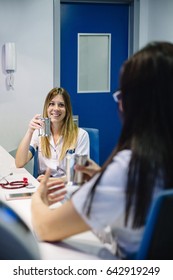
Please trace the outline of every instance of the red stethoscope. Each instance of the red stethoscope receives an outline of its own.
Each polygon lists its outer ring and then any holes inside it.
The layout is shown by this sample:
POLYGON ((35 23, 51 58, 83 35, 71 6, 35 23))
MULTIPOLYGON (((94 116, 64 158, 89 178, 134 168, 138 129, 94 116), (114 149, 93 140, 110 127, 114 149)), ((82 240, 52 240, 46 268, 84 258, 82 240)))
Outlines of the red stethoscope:
POLYGON ((0 186, 5 189, 17 189, 27 187, 29 188, 28 178, 24 177, 23 180, 19 180, 10 182, 6 179, 7 176, 12 175, 14 174, 12 173, 8 174, 8 175, 1 178, 0 180, 0 186), (5 181, 4 183, 1 183, 2 180, 6 180, 5 181))

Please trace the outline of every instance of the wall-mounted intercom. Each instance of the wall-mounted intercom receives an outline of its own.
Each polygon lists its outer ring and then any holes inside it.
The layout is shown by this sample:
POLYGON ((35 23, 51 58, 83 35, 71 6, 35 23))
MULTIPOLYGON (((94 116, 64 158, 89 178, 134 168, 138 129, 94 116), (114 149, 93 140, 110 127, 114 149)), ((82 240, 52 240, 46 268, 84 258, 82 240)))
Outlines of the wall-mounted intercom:
POLYGON ((5 43, 4 60, 4 64, 5 70, 7 74, 7 83, 8 87, 13 89, 14 83, 14 78, 13 73, 15 72, 16 68, 16 52, 15 43, 9 42, 10 43, 5 43))
POLYGON ((8 72, 14 72, 16 68, 16 56, 15 47, 15 43, 6 43, 5 46, 5 70, 8 72))

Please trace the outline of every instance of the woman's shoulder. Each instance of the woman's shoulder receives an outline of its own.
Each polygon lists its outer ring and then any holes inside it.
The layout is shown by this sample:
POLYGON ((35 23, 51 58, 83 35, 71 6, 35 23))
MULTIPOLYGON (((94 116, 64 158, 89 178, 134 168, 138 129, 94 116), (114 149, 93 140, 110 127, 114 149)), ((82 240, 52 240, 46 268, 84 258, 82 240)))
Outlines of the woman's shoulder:
POLYGON ((122 185, 123 186, 123 190, 126 183, 127 177, 130 159, 131 157, 131 151, 129 150, 122 150, 115 155, 113 159, 109 164, 106 169, 103 176, 102 177, 102 183, 106 185, 107 185, 109 181, 109 185, 115 186, 119 188, 117 189, 122 189, 122 185))
POLYGON ((89 138, 89 134, 88 133, 84 128, 78 127, 78 137, 80 138, 88 136, 89 138))
POLYGON ((109 164, 106 169, 103 176, 102 177, 104 178, 102 178, 105 184, 108 182, 113 185, 115 185, 115 183, 120 186, 125 185, 125 182, 127 180, 127 176, 129 165, 130 160, 131 156, 131 151, 129 150, 123 150, 119 152, 113 157, 113 159, 109 164), (123 181, 124 183, 122 183, 123 181))
POLYGON ((121 170, 125 170, 128 169, 129 164, 131 157, 132 151, 130 150, 121 150, 123 151, 119 151, 113 158, 112 165, 115 165, 117 169, 117 167, 118 165, 121 170))
POLYGON ((78 132, 81 134, 87 134, 88 133, 84 128, 80 127, 78 127, 78 132))
POLYGON ((121 162, 125 161, 126 162, 130 160, 132 152, 130 149, 125 149, 123 150, 118 152, 114 157, 114 161, 123 161, 121 162))

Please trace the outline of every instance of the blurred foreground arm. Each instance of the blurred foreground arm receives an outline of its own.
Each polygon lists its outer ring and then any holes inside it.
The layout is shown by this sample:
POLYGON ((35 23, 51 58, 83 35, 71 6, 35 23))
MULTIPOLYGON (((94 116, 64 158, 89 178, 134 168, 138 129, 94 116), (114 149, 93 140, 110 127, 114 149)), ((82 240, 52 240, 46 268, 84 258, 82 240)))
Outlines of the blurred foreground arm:
MULTIPOLYGON (((48 181, 49 179, 49 183, 50 182, 56 181, 57 183, 60 182, 64 182, 65 184, 66 180, 66 176, 61 176, 63 177, 49 177, 48 181)), ((42 174, 38 176, 37 179, 40 183, 41 182, 45 175, 43 174, 42 174)))
POLYGON ((73 235, 79 233, 86 231, 90 229, 88 225, 87 225, 76 211, 71 201, 71 200, 65 203, 61 206, 53 209, 49 208, 49 204, 50 205, 61 200, 66 192, 64 184, 59 182, 53 181, 49 181, 50 170, 47 170, 45 176, 41 181, 40 185, 37 190, 32 197, 32 203, 31 207, 32 213, 32 221, 34 229, 37 235, 41 240, 50 241, 58 241, 73 235))

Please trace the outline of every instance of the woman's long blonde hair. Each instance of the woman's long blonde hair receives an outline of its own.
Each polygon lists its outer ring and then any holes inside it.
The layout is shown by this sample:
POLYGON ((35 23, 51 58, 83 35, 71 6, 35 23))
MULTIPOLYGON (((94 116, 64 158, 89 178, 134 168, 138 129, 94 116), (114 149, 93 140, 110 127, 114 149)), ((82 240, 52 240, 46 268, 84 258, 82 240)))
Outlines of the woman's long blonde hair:
MULTIPOLYGON (((63 124, 61 128, 61 134, 63 137, 63 144, 60 156, 59 155, 59 160, 62 160, 65 156, 68 149, 75 149, 77 138, 78 132, 78 128, 76 124, 74 123, 73 119, 72 108, 69 94, 68 93, 64 88, 53 88, 48 94, 45 100, 44 106, 43 109, 43 116, 44 118, 48 117, 47 110, 52 99, 58 95, 62 96, 65 103, 66 113, 66 115, 63 121, 63 124)), ((51 156, 50 146, 49 141, 49 137, 41 137, 41 148, 43 156, 50 158, 51 156)))

